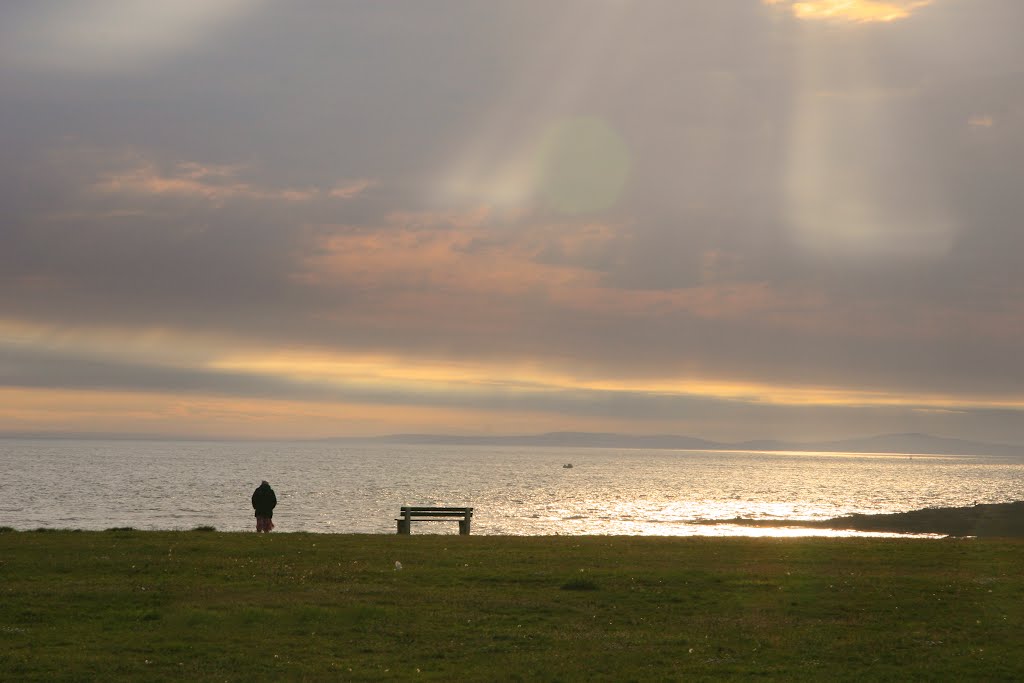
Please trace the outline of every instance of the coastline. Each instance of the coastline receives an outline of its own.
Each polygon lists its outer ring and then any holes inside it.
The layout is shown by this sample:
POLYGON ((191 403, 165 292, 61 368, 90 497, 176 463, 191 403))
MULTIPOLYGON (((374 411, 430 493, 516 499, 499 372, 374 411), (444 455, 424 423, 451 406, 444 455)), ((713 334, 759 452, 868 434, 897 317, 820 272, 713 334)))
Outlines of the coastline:
MULTIPOLYGON (((1015 501, 1010 503, 978 504, 967 507, 928 508, 898 513, 878 514, 856 514, 823 520, 761 519, 742 518, 695 520, 685 522, 690 525, 707 526, 730 525, 753 528, 800 528, 897 534, 989 538, 1024 538, 1024 501, 1015 501)), ((83 531, 75 528, 39 528, 34 531, 83 531)), ((106 531, 144 531, 129 527, 110 528, 106 531)), ((192 530, 217 531, 213 526, 199 526, 192 530)), ((0 526, 0 532, 12 532, 19 531, 11 527, 0 526)), ((546 534, 532 535, 514 535, 515 537, 546 536, 546 534)), ((501 537, 506 535, 486 535, 492 537, 501 537)), ((650 537, 660 537, 655 533, 650 537)))
POLYGON ((858 514, 825 520, 760 520, 744 518, 700 521, 693 523, 714 525, 721 524, 755 527, 794 527, 873 532, 932 534, 963 537, 967 536, 983 538, 1024 538, 1024 500, 1009 503, 979 504, 967 507, 931 508, 891 514, 858 514))

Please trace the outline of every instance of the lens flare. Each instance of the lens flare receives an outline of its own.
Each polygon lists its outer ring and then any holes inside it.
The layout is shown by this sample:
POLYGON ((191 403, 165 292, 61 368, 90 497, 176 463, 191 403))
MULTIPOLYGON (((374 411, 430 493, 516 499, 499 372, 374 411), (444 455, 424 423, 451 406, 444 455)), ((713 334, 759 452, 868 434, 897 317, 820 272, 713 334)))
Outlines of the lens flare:
POLYGON ((567 214, 576 214, 604 210, 615 204, 626 182, 630 168, 630 154, 625 142, 602 120, 595 118, 574 118, 561 121, 549 129, 541 147, 540 180, 542 193, 552 208, 567 214))

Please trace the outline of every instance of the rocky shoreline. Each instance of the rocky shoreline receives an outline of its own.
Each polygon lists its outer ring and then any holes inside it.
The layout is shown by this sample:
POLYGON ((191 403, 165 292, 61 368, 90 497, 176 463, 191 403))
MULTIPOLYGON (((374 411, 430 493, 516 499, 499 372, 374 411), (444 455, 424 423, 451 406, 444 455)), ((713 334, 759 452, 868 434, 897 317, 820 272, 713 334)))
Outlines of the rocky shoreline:
POLYGON ((887 514, 857 514, 820 521, 782 520, 756 520, 741 518, 700 523, 733 524, 747 526, 770 527, 798 527, 897 533, 938 534, 953 536, 1024 538, 1024 500, 1010 503, 980 504, 968 507, 948 508, 930 508, 901 513, 887 514))

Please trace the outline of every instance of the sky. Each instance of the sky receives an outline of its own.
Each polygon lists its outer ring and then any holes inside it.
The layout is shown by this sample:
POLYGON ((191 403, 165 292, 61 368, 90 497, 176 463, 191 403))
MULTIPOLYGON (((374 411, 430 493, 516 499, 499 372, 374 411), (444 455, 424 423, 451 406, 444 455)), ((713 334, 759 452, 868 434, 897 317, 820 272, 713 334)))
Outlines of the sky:
POLYGON ((401 433, 522 434, 564 430, 687 435, 727 441, 761 438, 818 440, 904 431, 1024 445, 1024 225, 1024 3, 1016 0, 430 0, 275 2, 271 0, 83 0, 73 3, 2 3, 0 25, 0 433, 108 433, 230 438, 311 438, 401 433))

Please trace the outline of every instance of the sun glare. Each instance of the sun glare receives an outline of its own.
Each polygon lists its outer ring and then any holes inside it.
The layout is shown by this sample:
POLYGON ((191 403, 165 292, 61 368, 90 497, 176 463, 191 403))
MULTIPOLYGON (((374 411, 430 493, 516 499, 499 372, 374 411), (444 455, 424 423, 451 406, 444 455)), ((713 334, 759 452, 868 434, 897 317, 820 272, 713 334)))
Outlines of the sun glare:
POLYGON ((439 200, 478 204, 482 202, 502 208, 527 209, 540 205, 568 215, 595 212, 615 205, 631 168, 631 152, 611 121, 584 105, 585 94, 602 80, 612 47, 633 9, 627 2, 592 3, 583 16, 564 5, 553 2, 542 38, 521 55, 522 62, 492 107, 483 115, 475 130, 467 131, 461 149, 456 150, 436 190, 439 200))
MULTIPOLYGON (((796 245, 812 255, 846 259, 939 259, 950 251, 957 228, 932 176, 934 171, 921 161, 920 155, 904 152, 914 122, 901 115, 907 99, 915 95, 911 90, 871 88, 886 65, 875 60, 866 38, 858 33, 845 36, 837 47, 834 36, 809 30, 802 35, 795 67, 798 81, 790 127, 790 147, 785 188, 792 236, 796 245)), ((810 4, 798 12, 799 3, 792 6, 797 16, 862 22, 893 20, 923 4, 832 2, 810 4)))
POLYGON ((764 0, 764 4, 788 6, 795 17, 804 20, 810 20, 863 23, 890 22, 908 18, 914 11, 932 4, 932 0, 807 0, 803 1, 781 0, 764 0))

